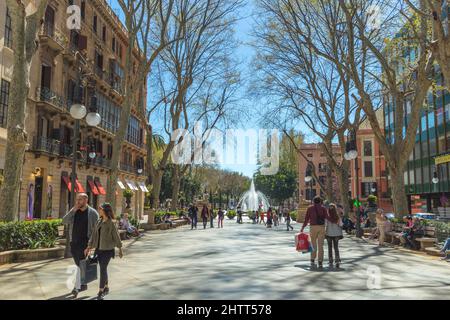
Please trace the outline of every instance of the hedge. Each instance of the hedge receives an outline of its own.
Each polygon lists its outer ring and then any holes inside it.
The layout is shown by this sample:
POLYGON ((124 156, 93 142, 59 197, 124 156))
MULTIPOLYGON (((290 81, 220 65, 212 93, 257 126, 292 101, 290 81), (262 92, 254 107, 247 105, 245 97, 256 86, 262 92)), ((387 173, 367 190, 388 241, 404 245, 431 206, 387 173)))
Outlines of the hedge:
POLYGON ((6 222, 0 222, 0 251, 46 248, 50 248, 54 247, 58 238, 58 226, 62 225, 62 220, 58 219, 52 220, 36 220, 30 221, 6 222))
POLYGON ((229 219, 234 219, 236 216, 236 211, 234 210, 230 210, 226 212, 228 213, 226 214, 229 219))

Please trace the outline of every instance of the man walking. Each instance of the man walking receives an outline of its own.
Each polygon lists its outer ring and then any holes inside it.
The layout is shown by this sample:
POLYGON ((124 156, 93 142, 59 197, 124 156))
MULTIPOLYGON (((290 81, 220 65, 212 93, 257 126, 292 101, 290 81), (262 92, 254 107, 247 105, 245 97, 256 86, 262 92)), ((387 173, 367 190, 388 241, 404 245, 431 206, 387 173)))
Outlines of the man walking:
POLYGON ((308 208, 306 214, 304 222, 300 232, 303 232, 306 226, 310 223, 310 236, 312 244, 313 250, 311 253, 311 266, 315 268, 315 260, 318 253, 318 261, 319 269, 322 269, 323 267, 324 250, 323 249, 325 236, 325 218, 327 217, 327 213, 326 209, 322 205, 322 200, 319 195, 314 198, 314 204, 308 208))
POLYGON ((287 231, 291 230, 295 230, 294 229, 291 225, 290 222, 291 224, 291 217, 289 212, 287 210, 285 217, 287 229, 287 231))
POLYGON ((87 284, 81 284, 79 270, 80 261, 85 259, 84 252, 88 245, 88 242, 99 218, 98 212, 93 208, 88 205, 88 197, 86 193, 81 193, 76 196, 75 206, 62 218, 62 223, 68 227, 70 247, 74 262, 78 268, 78 274, 76 280, 75 288, 72 290, 72 294, 76 297, 80 291, 84 291, 87 290, 87 284))
POLYGON ((198 208, 192 204, 191 203, 189 210, 189 214, 191 218, 191 230, 193 230, 195 226, 195 229, 197 229, 197 220, 198 208))

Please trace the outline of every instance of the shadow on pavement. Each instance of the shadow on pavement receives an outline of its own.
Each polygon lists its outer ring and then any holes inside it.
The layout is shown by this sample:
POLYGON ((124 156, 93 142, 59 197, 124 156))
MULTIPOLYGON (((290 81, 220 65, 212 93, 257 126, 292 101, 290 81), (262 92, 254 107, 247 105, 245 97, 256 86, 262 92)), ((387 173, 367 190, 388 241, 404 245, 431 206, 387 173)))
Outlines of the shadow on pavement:
POLYGON ((91 298, 89 296, 85 296, 81 297, 73 298, 73 295, 70 293, 47 299, 50 300, 87 300, 91 298))

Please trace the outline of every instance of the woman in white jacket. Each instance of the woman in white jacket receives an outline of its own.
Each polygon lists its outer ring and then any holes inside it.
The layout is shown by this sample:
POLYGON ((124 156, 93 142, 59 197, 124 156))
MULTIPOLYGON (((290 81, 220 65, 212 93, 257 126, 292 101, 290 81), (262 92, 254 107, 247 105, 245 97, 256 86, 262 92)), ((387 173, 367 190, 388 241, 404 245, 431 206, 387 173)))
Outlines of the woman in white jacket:
POLYGON ((337 212, 336 204, 332 203, 329 206, 325 223, 326 238, 328 243, 329 265, 333 268, 333 248, 334 248, 336 268, 340 268, 341 258, 340 260, 339 245, 339 240, 343 239, 342 225, 342 221, 337 212))

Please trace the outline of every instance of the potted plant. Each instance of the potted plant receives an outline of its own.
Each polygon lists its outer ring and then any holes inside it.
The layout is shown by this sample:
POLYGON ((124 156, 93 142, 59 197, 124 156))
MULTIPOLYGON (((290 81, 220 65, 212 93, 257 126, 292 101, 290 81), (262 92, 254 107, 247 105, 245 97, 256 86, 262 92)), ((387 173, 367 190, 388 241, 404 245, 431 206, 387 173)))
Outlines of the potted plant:
POLYGON ((235 218, 236 216, 236 212, 233 210, 229 210, 226 215, 227 215, 227 217, 231 220, 235 218))
POLYGON ((124 197, 126 201, 126 206, 127 204, 126 209, 132 208, 131 207, 131 198, 132 198, 134 194, 132 190, 131 190, 128 189, 123 191, 123 197, 124 197))

